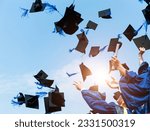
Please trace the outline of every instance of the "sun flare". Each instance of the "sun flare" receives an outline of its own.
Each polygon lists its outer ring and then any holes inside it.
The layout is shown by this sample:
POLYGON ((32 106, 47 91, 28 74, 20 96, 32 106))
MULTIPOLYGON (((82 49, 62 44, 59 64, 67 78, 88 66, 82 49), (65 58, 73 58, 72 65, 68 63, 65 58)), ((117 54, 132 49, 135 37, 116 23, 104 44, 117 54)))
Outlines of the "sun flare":
POLYGON ((92 81, 96 84, 100 84, 100 85, 104 83, 105 83, 105 81, 109 76, 107 68, 103 66, 97 67, 98 66, 94 66, 92 69, 92 81))

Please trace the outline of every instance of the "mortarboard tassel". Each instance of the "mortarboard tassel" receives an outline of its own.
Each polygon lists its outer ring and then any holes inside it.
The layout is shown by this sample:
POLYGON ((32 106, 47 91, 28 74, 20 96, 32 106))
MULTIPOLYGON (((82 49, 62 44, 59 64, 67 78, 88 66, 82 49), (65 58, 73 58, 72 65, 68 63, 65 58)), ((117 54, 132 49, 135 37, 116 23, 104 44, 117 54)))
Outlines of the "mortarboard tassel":
POLYGON ((108 45, 104 46, 101 50, 100 48, 100 52, 104 51, 108 45))
POLYGON ((52 5, 48 3, 43 3, 45 4, 47 9, 49 12, 58 11, 55 5, 52 5))
POLYGON ((79 30, 83 33, 84 31, 85 33, 84 29, 79 30))
POLYGON ((38 84, 37 89, 42 89, 43 87, 39 82, 35 82, 35 83, 37 86, 38 84))
POLYGON ((118 34, 118 39, 121 39, 122 38, 122 34, 118 34))
POLYGON ((135 31, 135 35, 139 34, 138 33, 142 28, 145 24, 145 22, 135 31))
POLYGON ((62 16, 63 16, 57 9, 55 5, 52 5, 47 2, 48 3, 44 3, 47 9, 50 13, 56 11, 62 16))
POLYGON ((23 12, 21 16, 21 17, 25 17, 28 16, 28 12, 29 10, 24 8, 20 8, 23 12))
POLYGON ((57 85, 55 85, 55 92, 59 92, 59 89, 57 85))
POLYGON ((22 102, 18 102, 14 100, 11 100, 11 104, 15 106, 18 105, 22 105, 24 103, 22 102))
POLYGON ((59 35, 64 36, 65 36, 64 33, 64 32, 60 27, 59 31, 56 30, 56 26, 52 32, 53 33, 59 33, 59 35))
MULTIPOLYGON (((83 33, 84 31, 86 35, 88 34, 89 30, 88 28, 86 31, 83 29, 79 30, 83 33)), ((85 29, 86 29, 86 28, 85 27, 85 29)))
POLYGON ((89 31, 89 29, 87 29, 85 33, 87 35, 89 31))
POLYGON ((148 26, 147 22, 146 20, 144 24, 145 30, 145 34, 147 34, 148 26))
MULTIPOLYGON (((46 86, 45 86, 38 82, 35 82, 35 83, 37 86, 38 84, 37 89, 42 89, 44 87, 48 87, 46 86), (40 86, 40 87, 39 88, 39 86, 40 86)), ((53 87, 49 87, 49 88, 54 89, 53 87)))
POLYGON ((74 47, 73 49, 69 49, 69 51, 70 53, 74 51, 75 49, 74 47))
POLYGON ((21 93, 18 94, 18 95, 11 100, 11 104, 14 105, 22 105, 24 102, 24 95, 21 93), (21 98, 19 102, 18 98, 21 98), (17 100, 17 101, 16 102, 16 100, 17 100))
POLYGON ((46 92, 36 92, 36 95, 40 96, 38 97, 43 97, 49 93, 46 92))

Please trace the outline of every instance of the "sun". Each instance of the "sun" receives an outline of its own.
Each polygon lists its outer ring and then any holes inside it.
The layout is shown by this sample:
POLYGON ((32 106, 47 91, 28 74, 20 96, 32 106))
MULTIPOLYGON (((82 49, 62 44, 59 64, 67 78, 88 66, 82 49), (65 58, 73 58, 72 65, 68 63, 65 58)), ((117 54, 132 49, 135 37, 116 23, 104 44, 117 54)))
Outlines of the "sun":
POLYGON ((94 83, 99 85, 99 84, 101 85, 106 82, 105 81, 109 76, 108 69, 106 67, 102 66, 93 66, 92 70, 91 68, 92 72, 92 80, 94 83))

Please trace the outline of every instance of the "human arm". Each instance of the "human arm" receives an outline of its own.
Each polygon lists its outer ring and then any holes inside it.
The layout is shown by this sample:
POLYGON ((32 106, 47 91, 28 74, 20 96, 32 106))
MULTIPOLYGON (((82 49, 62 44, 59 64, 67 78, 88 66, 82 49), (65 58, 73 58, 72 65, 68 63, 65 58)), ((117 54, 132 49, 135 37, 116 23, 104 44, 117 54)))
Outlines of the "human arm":
POLYGON ((111 103, 107 103, 101 96, 99 92, 88 90, 82 90, 81 92, 84 99, 91 109, 98 113, 103 114, 116 114, 116 107, 115 109, 116 104, 112 102, 111 103))
POLYGON ((103 98, 101 94, 100 96, 100 92, 96 91, 88 90, 83 88, 83 84, 80 82, 74 82, 74 84, 73 84, 77 89, 81 91, 83 97, 86 102, 91 109, 98 113, 105 114, 114 114, 116 113, 115 104, 116 103, 111 103, 111 104, 106 102, 104 98, 103 98))
POLYGON ((83 83, 81 81, 77 82, 75 80, 73 85, 75 86, 77 90, 82 91, 84 88, 83 83))
POLYGON ((140 47, 139 50, 138 57, 139 61, 139 65, 140 65, 144 62, 143 55, 145 52, 145 48, 144 47, 140 47))
POLYGON ((122 76, 126 76, 127 70, 125 69, 117 58, 118 57, 112 57, 111 62, 112 64, 115 68, 116 69, 119 71, 122 76))
POLYGON ((115 89, 119 89, 119 83, 114 77, 110 77, 110 78, 105 80, 106 83, 110 88, 115 89))

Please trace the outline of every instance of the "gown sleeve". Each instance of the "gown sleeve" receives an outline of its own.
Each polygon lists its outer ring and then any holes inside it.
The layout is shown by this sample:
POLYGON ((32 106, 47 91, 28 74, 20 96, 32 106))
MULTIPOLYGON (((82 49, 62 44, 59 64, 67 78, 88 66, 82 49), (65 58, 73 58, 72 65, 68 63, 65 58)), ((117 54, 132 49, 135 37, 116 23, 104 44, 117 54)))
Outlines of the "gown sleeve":
MULTIPOLYGON (((124 76, 120 79, 119 83, 123 98, 126 104, 129 109, 136 109, 140 106, 141 106, 149 101, 150 97, 149 98, 150 94, 150 67, 149 69, 148 67, 146 72, 144 71, 143 73, 139 75, 132 71, 131 72, 127 72, 126 76, 124 76)), ((140 69, 142 72, 142 69, 140 65, 140 69)), ((143 66, 144 70, 145 70, 145 66, 143 66)))
POLYGON ((101 94, 100 96, 99 92, 88 90, 82 90, 81 92, 84 99, 91 109, 92 109, 96 112, 102 114, 117 114, 116 107, 115 109, 116 104, 112 102, 111 103, 107 103, 103 98, 102 100, 101 94))

